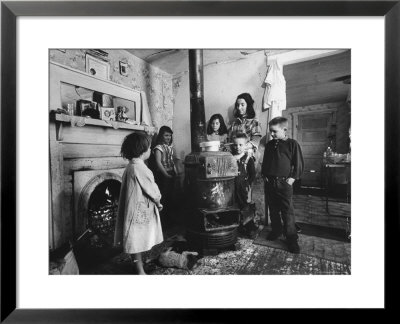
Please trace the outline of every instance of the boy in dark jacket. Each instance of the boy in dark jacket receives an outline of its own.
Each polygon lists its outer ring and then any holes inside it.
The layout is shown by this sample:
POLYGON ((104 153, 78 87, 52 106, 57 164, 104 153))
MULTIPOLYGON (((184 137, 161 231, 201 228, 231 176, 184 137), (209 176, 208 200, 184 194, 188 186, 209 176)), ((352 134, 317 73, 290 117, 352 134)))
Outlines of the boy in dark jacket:
POLYGON ((276 117, 269 122, 269 130, 273 139, 266 144, 262 166, 262 172, 265 182, 265 194, 269 205, 272 230, 267 237, 268 240, 275 240, 283 233, 286 237, 289 251, 292 253, 299 253, 298 237, 295 222, 294 210, 292 201, 293 191, 293 183, 301 177, 304 167, 304 163, 302 153, 300 146, 296 140, 288 138, 287 134, 288 122, 286 118, 282 117, 276 117))

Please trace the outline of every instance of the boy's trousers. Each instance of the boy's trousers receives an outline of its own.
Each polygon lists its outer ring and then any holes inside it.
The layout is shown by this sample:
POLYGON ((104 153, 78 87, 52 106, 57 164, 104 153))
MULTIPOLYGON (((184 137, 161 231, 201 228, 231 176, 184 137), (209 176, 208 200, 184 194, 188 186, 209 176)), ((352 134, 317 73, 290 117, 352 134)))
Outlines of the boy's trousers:
POLYGON ((297 231, 295 225, 295 218, 292 200, 293 192, 293 186, 288 184, 285 177, 267 177, 265 184, 265 192, 269 207, 272 232, 279 234, 283 233, 288 240, 297 240, 298 238, 297 231))

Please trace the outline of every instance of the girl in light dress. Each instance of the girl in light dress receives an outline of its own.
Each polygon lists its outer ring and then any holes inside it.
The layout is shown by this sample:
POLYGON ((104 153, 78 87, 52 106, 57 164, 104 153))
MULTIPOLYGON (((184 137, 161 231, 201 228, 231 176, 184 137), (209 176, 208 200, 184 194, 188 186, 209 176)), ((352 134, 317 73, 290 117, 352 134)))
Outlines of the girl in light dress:
POLYGON ((115 233, 114 240, 114 245, 118 247, 122 247, 124 252, 130 254, 134 267, 134 273, 142 275, 146 274, 143 268, 142 253, 149 250, 154 246, 162 242, 163 238, 159 212, 162 208, 160 191, 154 179, 153 174, 147 166, 144 161, 148 159, 151 153, 150 147, 151 141, 147 135, 139 133, 132 133, 124 139, 121 149, 121 154, 123 158, 130 160, 123 174, 122 179, 115 233))

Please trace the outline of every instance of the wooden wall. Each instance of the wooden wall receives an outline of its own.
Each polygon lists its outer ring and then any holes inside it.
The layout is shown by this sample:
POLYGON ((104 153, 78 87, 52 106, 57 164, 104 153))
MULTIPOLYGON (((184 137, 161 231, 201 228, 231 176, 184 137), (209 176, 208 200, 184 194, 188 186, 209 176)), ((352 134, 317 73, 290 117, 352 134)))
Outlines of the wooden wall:
POLYGON ((350 88, 350 85, 343 82, 347 76, 351 76, 351 52, 347 51, 340 54, 334 55, 313 60, 284 66, 284 73, 287 87, 286 91, 287 95, 287 107, 293 107, 306 106, 324 103, 337 102, 345 102, 350 88))

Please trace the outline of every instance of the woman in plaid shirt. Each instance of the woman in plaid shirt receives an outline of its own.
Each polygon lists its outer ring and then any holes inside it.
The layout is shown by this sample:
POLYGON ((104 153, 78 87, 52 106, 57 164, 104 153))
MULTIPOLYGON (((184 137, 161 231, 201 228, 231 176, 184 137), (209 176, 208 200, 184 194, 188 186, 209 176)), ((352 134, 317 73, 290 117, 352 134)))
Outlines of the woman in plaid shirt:
POLYGON ((229 133, 230 142, 232 143, 234 138, 237 133, 244 133, 248 136, 249 140, 246 146, 246 150, 249 154, 253 155, 257 150, 262 136, 261 133, 261 126, 257 118, 255 118, 254 101, 249 93, 242 93, 237 97, 233 114, 235 118, 231 127, 229 133))

